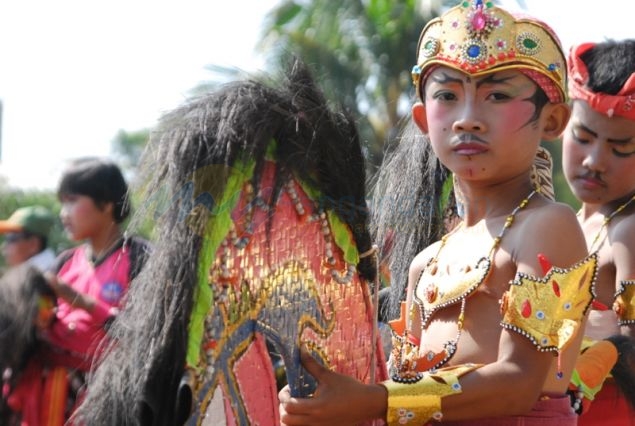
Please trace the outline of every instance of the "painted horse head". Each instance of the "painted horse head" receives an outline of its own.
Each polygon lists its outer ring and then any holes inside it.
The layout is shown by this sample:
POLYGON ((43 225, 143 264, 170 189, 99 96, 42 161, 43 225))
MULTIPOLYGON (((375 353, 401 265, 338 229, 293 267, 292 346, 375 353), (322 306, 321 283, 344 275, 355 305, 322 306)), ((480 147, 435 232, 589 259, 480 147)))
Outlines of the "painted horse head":
POLYGON ((354 121, 347 115, 330 109, 305 66, 296 61, 281 84, 254 78, 228 84, 165 115, 145 150, 141 178, 145 188, 135 223, 151 217, 155 224, 154 252, 131 287, 122 312, 111 327, 107 350, 89 381, 88 392, 77 416, 97 425, 126 424, 279 424, 276 365, 284 366, 284 380, 296 395, 311 394, 313 383, 299 363, 299 348, 305 347, 330 368, 368 382, 385 378, 383 353, 376 337, 374 309, 369 296, 376 272, 368 226, 364 161, 354 121))

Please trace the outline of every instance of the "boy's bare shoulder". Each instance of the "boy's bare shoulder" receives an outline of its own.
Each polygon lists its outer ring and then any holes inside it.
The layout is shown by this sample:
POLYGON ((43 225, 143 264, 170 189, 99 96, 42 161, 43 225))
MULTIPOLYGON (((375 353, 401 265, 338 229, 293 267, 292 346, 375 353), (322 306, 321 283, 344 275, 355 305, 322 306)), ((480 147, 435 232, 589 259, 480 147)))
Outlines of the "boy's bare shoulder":
POLYGON ((635 239, 631 238, 635 236, 635 214, 631 213, 619 217, 619 220, 614 220, 616 222, 612 228, 611 236, 623 240, 633 240, 631 244, 635 245, 635 239))
POLYGON ((609 223, 610 231, 609 240, 613 254, 616 259, 616 263, 619 255, 626 260, 627 264, 632 265, 631 268, 635 270, 635 257, 631 254, 635 252, 635 214, 632 213, 619 218, 613 226, 609 223))
POLYGON ((573 209, 567 204, 556 202, 545 202, 532 208, 528 208, 523 216, 523 220, 516 235, 520 240, 516 241, 518 249, 518 258, 522 263, 537 266, 537 254, 545 255, 555 266, 566 267, 573 265, 588 255, 586 244, 583 233, 573 209))
POLYGON ((532 208, 527 208, 526 222, 526 226, 536 228, 536 230, 545 229, 550 229, 553 231, 555 226, 563 226, 567 229, 572 229, 581 232, 578 220, 575 212, 572 207, 564 203, 552 201, 546 201, 532 208))

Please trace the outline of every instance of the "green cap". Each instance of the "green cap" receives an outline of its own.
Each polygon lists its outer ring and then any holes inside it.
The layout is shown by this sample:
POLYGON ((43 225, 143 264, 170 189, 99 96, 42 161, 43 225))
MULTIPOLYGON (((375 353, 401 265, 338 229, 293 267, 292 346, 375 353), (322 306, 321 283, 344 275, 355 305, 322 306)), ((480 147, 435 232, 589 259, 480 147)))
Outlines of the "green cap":
POLYGON ((27 232, 47 238, 55 223, 55 219, 52 213, 44 207, 40 206, 28 206, 17 210, 6 220, 0 220, 0 234, 4 234, 14 232, 27 232))

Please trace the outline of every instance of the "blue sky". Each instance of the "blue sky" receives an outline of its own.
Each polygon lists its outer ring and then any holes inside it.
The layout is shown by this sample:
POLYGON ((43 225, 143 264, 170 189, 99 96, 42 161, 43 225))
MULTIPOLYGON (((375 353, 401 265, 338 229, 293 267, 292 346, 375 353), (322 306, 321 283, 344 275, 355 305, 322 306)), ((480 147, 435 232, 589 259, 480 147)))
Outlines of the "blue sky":
MULTIPOLYGON (((160 114, 182 103, 189 89, 210 77, 204 66, 211 64, 231 66, 254 72, 262 65, 262 58, 253 50, 261 29, 262 18, 279 0, 242 0, 226 2, 206 0, 112 0, 105 2, 74 0, 22 0, 0 2, 0 98, 3 104, 2 155, 0 161, 0 176, 7 178, 10 187, 55 189, 60 172, 68 160, 77 156, 110 154, 111 141, 119 129, 131 131, 153 126, 160 114)), ((601 2, 575 2, 576 10, 569 9, 573 2, 561 0, 525 0, 529 12, 551 24, 560 36, 565 47, 583 40, 600 40, 605 37, 622 38, 633 36, 626 7, 630 0, 605 0, 601 2)), ((503 0, 507 7, 517 7, 517 0, 503 0)))

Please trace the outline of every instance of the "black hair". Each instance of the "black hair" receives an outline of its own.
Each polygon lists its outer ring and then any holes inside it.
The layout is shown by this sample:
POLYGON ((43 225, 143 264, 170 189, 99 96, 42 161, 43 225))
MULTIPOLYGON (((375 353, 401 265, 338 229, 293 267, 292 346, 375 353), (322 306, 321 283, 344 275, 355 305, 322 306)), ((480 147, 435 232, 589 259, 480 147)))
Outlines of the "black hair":
POLYGON ((40 249, 39 247, 38 253, 40 253, 47 249, 48 245, 48 237, 36 234, 26 233, 25 232, 25 236, 33 237, 37 238, 40 244, 40 249))
POLYGON ((46 296, 56 301, 56 296, 44 277, 36 268, 26 262, 19 265, 9 268, 0 279, 0 372, 10 368, 16 375, 24 365, 37 344, 34 321, 38 314, 38 302, 40 296, 46 296))
POLYGON ((122 223, 130 213, 130 206, 128 200, 128 186, 119 167, 112 161, 105 159, 93 157, 85 157, 73 161, 63 173, 58 188, 58 197, 71 194, 89 196, 99 208, 108 203, 114 203, 113 218, 116 223, 122 223))
POLYGON ((418 253, 442 237, 445 232, 444 221, 447 212, 441 202, 444 184, 450 175, 449 171, 438 159, 432 149, 427 135, 421 133, 410 119, 403 128, 399 137, 385 154, 383 163, 373 182, 371 213, 371 231, 375 241, 381 246, 382 257, 390 264, 390 300, 382 298, 381 317, 385 321, 399 317, 400 303, 405 300, 408 281, 408 275, 411 262, 418 253))
MULTIPOLYGON (((9 268, 0 279, 0 372, 3 376, 2 383, 13 389, 22 377, 22 373, 27 364, 40 348, 42 343, 37 334, 36 320, 40 311, 39 302, 42 297, 46 297, 53 301, 57 300, 56 295, 41 272, 25 261, 19 265, 9 268)), ((18 424, 15 419, 16 415, 9 407, 8 402, 9 395, 3 393, 0 397, 0 424, 18 424)))
POLYGON ((549 98, 545 92, 538 84, 534 82, 535 87, 536 85, 536 90, 532 96, 528 100, 535 105, 535 109, 534 113, 525 125, 535 123, 539 118, 543 108, 549 103, 549 98))
POLYGON ((635 39, 627 39, 622 41, 610 40, 598 43, 594 46, 580 55, 580 59, 585 63, 589 74, 589 79, 587 86, 590 90, 596 93, 605 93, 611 95, 616 95, 622 88, 628 79, 635 71, 635 39))
POLYGON ((605 340, 610 341, 616 348, 618 352, 618 357, 617 361, 613 367, 611 373, 620 391, 632 409, 635 409, 635 338, 618 334, 609 336, 605 340))
POLYGON ((44 236, 37 236, 40 242, 40 248, 39 252, 45 251, 48 246, 48 238, 44 236))

